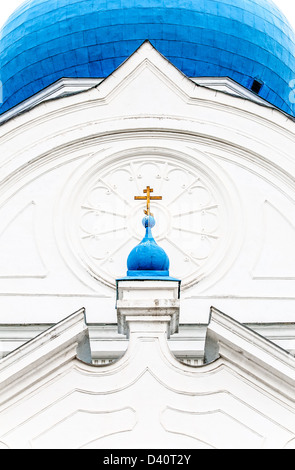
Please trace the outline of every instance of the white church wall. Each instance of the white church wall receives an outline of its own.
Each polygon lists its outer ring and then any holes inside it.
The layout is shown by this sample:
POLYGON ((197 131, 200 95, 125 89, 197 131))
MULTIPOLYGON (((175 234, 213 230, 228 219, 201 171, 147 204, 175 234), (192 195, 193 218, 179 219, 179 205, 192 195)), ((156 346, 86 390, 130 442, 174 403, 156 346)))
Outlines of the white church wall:
MULTIPOLYGON (((130 336, 127 351, 118 362, 104 367, 97 367, 75 358, 81 341, 84 345, 87 332, 83 311, 77 312, 4 359, 0 363, 0 440, 2 448, 19 449, 57 448, 72 449, 208 449, 212 448, 223 449, 269 449, 292 448, 294 441, 294 358, 230 318, 213 310, 207 332, 207 353, 213 361, 201 367, 190 367, 176 360, 167 345, 169 315, 160 307, 152 314, 147 311, 135 316, 131 309, 137 309, 136 302, 131 301, 126 319, 130 336)), ((150 295, 157 295, 157 286, 150 295)))
POLYGON ((111 76, 96 88, 80 94, 45 102, 2 125, 0 129, 1 160, 0 209, 1 221, 0 318, 1 324, 53 324, 77 308, 86 307, 88 323, 116 323, 114 279, 125 274, 127 253, 141 238, 140 220, 142 207, 132 199, 149 183, 164 200, 154 207, 156 219, 155 235, 160 245, 166 249, 171 261, 171 274, 182 279, 181 321, 185 324, 207 324, 211 305, 246 323, 292 323, 294 315, 294 284, 295 280, 293 238, 295 228, 294 209, 294 122, 279 111, 261 106, 248 100, 200 87, 185 77, 148 45, 144 46, 111 76), (170 204, 175 194, 177 205, 170 204))

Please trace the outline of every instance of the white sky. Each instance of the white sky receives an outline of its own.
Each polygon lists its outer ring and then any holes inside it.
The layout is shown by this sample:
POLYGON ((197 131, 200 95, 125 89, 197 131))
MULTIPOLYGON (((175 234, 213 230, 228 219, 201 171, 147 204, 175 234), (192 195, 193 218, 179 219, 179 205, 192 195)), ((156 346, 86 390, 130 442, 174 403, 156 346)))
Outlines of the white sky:
MULTIPOLYGON (((288 19, 295 31, 295 4, 294 0, 273 0, 278 6, 288 19)), ((1 0, 0 17, 0 25, 2 26, 8 17, 19 5, 23 3, 23 0, 1 0)))

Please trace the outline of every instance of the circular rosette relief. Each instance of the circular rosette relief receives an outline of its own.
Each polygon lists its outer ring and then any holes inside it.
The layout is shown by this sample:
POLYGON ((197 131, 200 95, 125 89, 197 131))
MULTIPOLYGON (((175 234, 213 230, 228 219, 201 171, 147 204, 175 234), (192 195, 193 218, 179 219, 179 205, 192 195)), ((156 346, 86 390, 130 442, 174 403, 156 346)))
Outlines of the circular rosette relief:
POLYGON ((115 279, 126 276, 128 254, 144 238, 144 231, 141 223, 146 205, 145 201, 135 201, 133 196, 144 196, 143 190, 149 185, 153 190, 152 195, 162 196, 162 200, 151 201, 151 210, 157 222, 152 232, 155 240, 166 252, 170 260, 170 275, 181 279, 183 288, 187 288, 211 277, 213 281, 221 264, 225 270, 224 258, 232 245, 234 221, 236 210, 231 204, 232 198, 227 192, 232 182, 225 180, 225 175, 215 163, 205 164, 193 157, 160 150, 156 151, 141 150, 125 156, 115 156, 106 163, 100 162, 85 171, 68 191, 71 201, 66 210, 67 216, 64 221, 72 253, 79 262, 94 279, 115 288, 115 279))

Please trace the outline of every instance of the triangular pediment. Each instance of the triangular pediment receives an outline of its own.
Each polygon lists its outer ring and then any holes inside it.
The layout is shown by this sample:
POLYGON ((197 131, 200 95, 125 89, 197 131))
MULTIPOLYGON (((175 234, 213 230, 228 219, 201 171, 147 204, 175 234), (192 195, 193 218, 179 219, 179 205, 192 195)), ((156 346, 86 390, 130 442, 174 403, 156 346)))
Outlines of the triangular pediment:
POLYGON ((123 88, 128 86, 127 82, 133 82, 135 78, 139 78, 143 87, 138 98, 141 103, 147 98, 146 94, 149 95, 153 102, 161 97, 157 90, 150 88, 153 84, 153 79, 157 78, 159 82, 163 82, 177 95, 186 101, 201 99, 214 100, 217 94, 230 96, 235 99, 244 99, 258 103, 267 107, 271 106, 270 104, 238 83, 227 77, 188 77, 153 47, 149 41, 145 41, 125 62, 108 77, 95 86, 103 96, 111 95, 112 92, 121 93, 123 88))
POLYGON ((155 87, 157 82, 158 87, 162 82, 169 86, 173 92, 178 94, 182 97, 194 97, 196 88, 199 86, 187 77, 153 47, 149 41, 145 41, 124 63, 102 82, 96 86, 101 98, 107 98, 111 99, 112 94, 121 95, 125 88, 131 83, 134 93, 137 80, 141 86, 141 96, 139 97, 141 105, 147 98, 147 94, 152 93, 153 100, 157 99, 155 87))
POLYGON ((59 102, 64 107, 62 98, 70 99, 76 102, 97 100, 102 105, 109 103, 116 97, 116 101, 124 104, 126 110, 130 114, 140 106, 141 114, 153 112, 162 105, 163 113, 169 112, 171 103, 171 112, 175 106, 175 102, 178 98, 187 103, 192 103, 199 99, 216 101, 216 92, 220 97, 220 102, 224 101, 223 95, 229 98, 252 101, 269 107, 270 105, 242 86, 225 77, 221 78, 211 77, 187 77, 151 45, 150 41, 146 41, 112 73, 106 78, 89 79, 77 78, 63 78, 43 90, 0 116, 0 124, 5 122, 18 115, 49 102, 59 102))
MULTIPOLYGON (((98 100, 102 106, 116 97, 121 102, 125 99, 126 93, 128 94, 126 111, 131 112, 133 104, 140 104, 142 113, 146 110, 142 107, 145 103, 154 104, 165 99, 161 85, 165 82, 167 91, 172 91, 185 99, 189 96, 193 96, 198 85, 188 78, 155 49, 149 41, 145 41, 127 60, 105 79, 99 78, 86 81, 82 79, 61 79, 44 90, 5 113, 0 118, 0 124, 16 116, 48 102, 58 102, 64 106, 62 98, 70 99, 74 102, 98 100), (129 88, 130 84, 132 88, 132 103, 130 99, 129 88)), ((213 93, 208 87, 207 92, 213 93)))

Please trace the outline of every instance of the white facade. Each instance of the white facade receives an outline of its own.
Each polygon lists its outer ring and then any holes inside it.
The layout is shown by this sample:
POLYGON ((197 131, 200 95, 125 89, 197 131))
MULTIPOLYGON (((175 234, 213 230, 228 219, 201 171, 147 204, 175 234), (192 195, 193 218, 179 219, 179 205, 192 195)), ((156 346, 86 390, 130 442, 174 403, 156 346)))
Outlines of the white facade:
MULTIPOLYGON (((145 426, 161 447, 239 447, 290 447, 294 437, 294 389, 295 313, 295 205, 294 120, 278 110, 252 99, 241 87, 221 84, 223 91, 213 90, 211 82, 198 85, 178 71, 147 42, 108 78, 87 90, 35 104, 31 109, 12 116, 0 126, 1 162, 0 205, 0 355, 5 356, 0 363, 1 383, 8 392, 0 407, 0 440, 7 447, 32 447, 135 446, 134 435, 138 436, 137 447, 145 442, 138 429, 145 426), (171 259, 170 275, 182 280, 179 306, 179 331, 166 340, 165 330, 157 331, 150 341, 142 340, 135 334, 128 339, 117 330, 116 279, 125 276, 127 255, 143 236, 141 222, 143 205, 133 200, 149 184, 164 200, 152 204, 157 224, 152 233, 171 259), (93 365, 82 363, 75 359, 77 338, 73 332, 70 347, 64 337, 68 329, 66 317, 85 308, 93 365), (55 411, 56 421, 45 427, 41 408, 32 410, 28 404, 30 394, 40 393, 37 406, 64 408, 62 396, 74 397, 65 418, 55 411), (143 423, 151 402, 138 398, 145 390, 160 397, 155 409, 162 417, 155 430, 143 423), (91 415, 90 434, 82 439, 59 440, 55 432, 81 425, 91 415), (211 341, 222 346, 206 348, 216 352, 212 363, 203 366, 204 350, 211 341), (50 334, 61 327, 61 341, 56 350, 50 351, 50 334), (231 438, 209 434, 213 421, 218 429, 226 427, 231 438), (82 397, 100 395, 102 405, 84 404, 82 397), (118 377, 124 381, 124 392, 112 388, 118 377), (27 377, 27 392, 19 388, 19 377, 27 377), (101 435, 95 435, 96 423, 102 417, 101 435), (30 370, 25 367, 25 360, 41 365, 30 370), (30 347, 41 343, 48 353, 30 347), (42 376, 48 366, 50 370, 48 382, 42 376), (193 433, 200 425, 204 431, 203 436, 193 433), (66 365, 60 357, 70 351, 66 365), (111 411, 114 420, 109 421, 104 414, 111 411), (127 424, 124 429, 117 426, 122 420, 127 424), (95 365, 113 362, 102 369, 95 365), (2 416, 10 423, 3 427, 2 416), (32 343, 24 344, 41 332, 32 343), (133 403, 130 396, 135 394, 138 399, 133 403), (23 344, 17 352, 6 355, 23 344), (24 424, 29 419, 31 431, 24 424), (121 398, 126 405, 118 406, 121 398)), ((78 332, 86 328, 80 318, 78 332)), ((158 298, 157 287, 150 298, 158 298)))
MULTIPOLYGON (((140 295, 135 298, 130 286, 118 286, 123 292, 123 300, 118 301, 118 316, 124 316, 129 338, 128 350, 122 358, 115 363, 104 367, 89 365, 89 339, 83 310, 77 312, 3 359, 0 366, 1 394, 1 448, 98 449, 252 449, 295 448, 294 398, 295 359, 289 354, 220 312, 212 310, 207 333, 205 354, 209 362, 201 367, 191 367, 176 360, 167 344, 167 336, 178 308, 177 300, 169 295, 171 288, 167 288, 167 300, 158 301, 145 294, 145 281, 141 281, 140 295)), ((165 289, 160 281, 154 281, 155 292, 165 289)), ((151 290, 150 280, 146 292, 151 290)))

